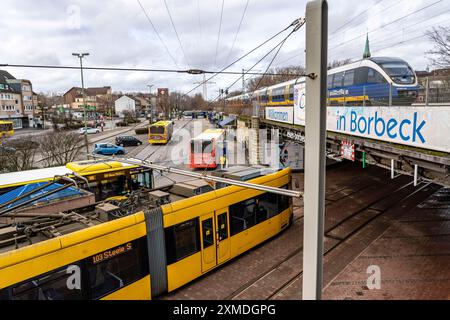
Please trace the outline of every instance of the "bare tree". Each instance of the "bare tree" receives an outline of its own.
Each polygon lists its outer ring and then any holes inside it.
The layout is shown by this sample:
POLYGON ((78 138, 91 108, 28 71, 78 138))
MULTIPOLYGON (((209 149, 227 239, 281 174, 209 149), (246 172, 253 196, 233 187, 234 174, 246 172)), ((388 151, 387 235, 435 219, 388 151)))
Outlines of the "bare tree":
POLYGON ((427 37, 434 42, 434 48, 431 50, 426 52, 430 61, 435 67, 442 68, 450 68, 450 27, 440 26, 436 28, 434 27, 430 30, 426 32, 427 37))
POLYGON ((0 171, 12 172, 17 171, 21 171, 33 169, 34 165, 35 156, 37 152, 39 145, 33 138, 32 136, 23 136, 18 138, 11 140, 6 141, 0 152, 0 171))
POLYGON ((292 66, 288 67, 277 68, 271 69, 267 72, 269 75, 259 76, 250 79, 247 83, 246 88, 247 92, 251 92, 261 88, 277 84, 283 82, 299 78, 299 77, 305 73, 304 67, 300 66, 292 66), (270 75, 271 74, 276 74, 274 75, 270 75))
POLYGON ((328 63, 328 69, 336 68, 340 66, 346 65, 353 62, 352 59, 348 58, 347 59, 339 60, 333 60, 333 61, 328 63))
POLYGON ((48 166, 52 166, 65 165, 66 163, 74 161, 77 155, 83 146, 83 136, 81 136, 75 132, 64 132, 50 132, 40 137, 40 150, 43 157, 42 161, 48 166))

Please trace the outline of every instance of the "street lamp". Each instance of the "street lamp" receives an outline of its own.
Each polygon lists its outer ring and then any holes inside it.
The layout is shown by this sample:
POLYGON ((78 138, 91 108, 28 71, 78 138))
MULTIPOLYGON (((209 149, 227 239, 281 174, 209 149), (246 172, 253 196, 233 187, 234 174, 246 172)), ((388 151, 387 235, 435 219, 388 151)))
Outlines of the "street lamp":
POLYGON ((89 56, 89 53, 72 53, 72 55, 79 58, 80 62, 81 75, 82 89, 83 100, 84 114, 84 124, 85 128, 87 128, 86 109, 86 102, 84 86, 83 68, 83 64, 82 60, 85 56, 89 56))
POLYGON ((152 111, 153 113, 152 99, 151 101, 152 97, 151 96, 152 92, 151 90, 154 85, 152 83, 151 85, 147 85, 147 86, 149 89, 150 97, 149 95, 150 107, 150 124, 152 121, 153 116, 152 111))

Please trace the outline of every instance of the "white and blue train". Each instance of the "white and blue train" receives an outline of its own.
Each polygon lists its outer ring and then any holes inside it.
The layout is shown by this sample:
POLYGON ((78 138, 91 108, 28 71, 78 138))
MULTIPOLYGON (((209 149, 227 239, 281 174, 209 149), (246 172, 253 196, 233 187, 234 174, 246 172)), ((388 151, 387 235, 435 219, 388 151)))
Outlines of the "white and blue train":
MULTIPOLYGON (((349 105, 353 106, 360 105, 375 105, 380 106, 392 104, 393 105, 411 105, 417 98, 419 87, 416 74, 406 61, 398 58, 386 57, 367 58, 366 59, 328 70, 327 83, 328 91, 327 104, 332 106, 341 105, 349 105)), ((297 79, 281 83, 275 85, 260 89, 254 92, 232 97, 227 99, 228 102, 233 103, 233 101, 243 101, 250 102, 256 100, 259 106, 293 106, 294 102, 294 86, 305 81, 304 77, 297 79)))

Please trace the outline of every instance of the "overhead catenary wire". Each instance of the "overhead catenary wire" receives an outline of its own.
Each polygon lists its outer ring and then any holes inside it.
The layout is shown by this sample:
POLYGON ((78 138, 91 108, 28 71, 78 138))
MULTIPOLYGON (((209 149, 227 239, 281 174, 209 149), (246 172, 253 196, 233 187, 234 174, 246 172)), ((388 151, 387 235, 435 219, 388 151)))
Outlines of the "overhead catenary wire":
POLYGON ((147 19, 150 24, 155 32, 160 41, 164 47, 167 53, 170 57, 174 63, 177 68, 179 68, 178 64, 177 64, 176 60, 170 52, 166 44, 160 35, 158 31, 152 21, 150 17, 144 7, 140 1, 141 0, 137 0, 138 3, 147 19))
POLYGON ((248 7, 249 3, 250 0, 247 0, 246 3, 243 13, 241 18, 237 29, 235 35, 229 52, 226 61, 225 65, 226 64, 228 63, 230 57, 233 50, 239 33, 248 7))
POLYGON ((214 66, 216 66, 218 50, 220 40, 222 24, 223 15, 224 7, 225 0, 222 0, 221 12, 220 17, 219 27, 217 40, 215 54, 214 62, 214 66))
POLYGON ((178 33, 169 8, 166 0, 163 0, 170 20, 180 46, 182 52, 187 64, 190 67, 188 68, 192 68, 190 64, 185 51, 178 33))
POLYGON ((355 40, 365 36, 368 34, 373 32, 384 28, 395 23, 415 14, 416 14, 433 6, 443 1, 444 0, 439 0, 434 2, 409 13, 391 21, 371 30, 369 30, 365 33, 352 38, 348 40, 344 41, 333 47, 328 50, 333 50, 355 40))
MULTIPOLYGON (((276 53, 272 59, 268 67, 267 69, 266 67, 266 72, 263 73, 263 77, 265 75, 269 75, 268 70, 284 44, 291 35, 297 31, 303 26, 306 21, 306 20, 301 18, 295 28, 281 41, 268 52, 261 58, 249 69, 245 72, 237 79, 230 85, 225 89, 228 90, 231 88, 246 75, 250 73, 249 72, 274 51, 278 48, 277 52, 276 53)), ((221 94, 219 94, 215 99, 210 102, 211 103, 215 101, 219 98, 220 98, 221 94)), ((306 74, 302 74, 298 75, 294 75, 299 77, 302 76, 310 76, 306 74)), ((279 74, 282 75, 286 75, 284 74, 279 74)))
MULTIPOLYGON (((89 67, 83 66, 83 70, 115 71, 143 72, 149 72, 172 73, 178 73, 195 74, 193 75, 202 74, 212 74, 216 75, 219 74, 238 75, 242 74, 242 71, 217 71, 194 69, 185 70, 169 69, 158 69, 136 68, 128 68, 106 67, 89 67)), ((0 63, 0 67, 25 68, 32 68, 55 69, 81 69, 81 66, 73 66, 51 65, 41 65, 19 64, 10 64, 0 63)), ((256 75, 261 75, 264 73, 258 72, 253 72, 249 74, 256 75)), ((276 73, 272 73, 268 75, 281 75, 276 73)))
POLYGON ((355 20, 363 14, 367 12, 369 10, 371 10, 380 3, 385 0, 379 0, 374 4, 372 5, 368 8, 359 13, 352 18, 348 21, 337 28, 333 31, 332 30, 331 35, 335 34, 335 33, 355 20))
POLYGON ((222 73, 227 69, 251 54, 278 36, 293 26, 295 26, 300 22, 301 18, 295 20, 289 25, 266 40, 251 50, 223 68, 215 74, 214 74, 210 77, 193 88, 183 95, 187 95, 197 89, 205 83, 209 82, 211 80, 218 75, 222 73))

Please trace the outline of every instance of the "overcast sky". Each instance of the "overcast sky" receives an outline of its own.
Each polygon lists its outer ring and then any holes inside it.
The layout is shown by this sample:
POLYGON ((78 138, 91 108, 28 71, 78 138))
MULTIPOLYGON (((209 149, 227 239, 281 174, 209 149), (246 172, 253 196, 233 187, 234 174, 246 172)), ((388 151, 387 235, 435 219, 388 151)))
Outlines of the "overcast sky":
MULTIPOLYGON (((233 48, 233 42, 248 0, 225 0, 221 28, 220 23, 222 0, 166 0, 170 12, 181 42, 180 46, 163 0, 139 0, 142 4, 164 43, 158 37, 137 0, 72 0, 2 0, 0 15, 0 63, 19 64, 62 65, 77 66, 79 61, 71 56, 72 52, 89 52, 90 56, 85 59, 84 66, 181 69, 197 68, 211 70, 217 70, 239 57, 287 26, 295 19, 304 15, 307 1, 291 0, 250 0, 233 48)), ((450 0, 329 0, 329 60, 350 58, 361 59, 366 35, 368 31, 373 56, 394 56, 402 58, 411 64, 413 68, 423 70, 429 63, 424 53, 433 46, 424 35, 424 31, 439 25, 450 26, 450 0)), ((190 91, 203 76, 161 73, 85 71, 85 86, 110 86, 116 91, 146 91, 146 84, 153 84, 157 87, 165 87, 183 92, 190 91)), ((31 80, 35 91, 64 93, 73 86, 80 86, 80 73, 74 70, 30 69, 4 68, 17 77, 31 80)), ((274 62, 273 66, 304 65, 304 27, 288 39, 274 62)), ((249 68, 280 41, 283 37, 279 37, 229 69, 237 72, 244 68, 249 68)), ((208 98, 215 98, 219 87, 226 87, 238 79, 236 75, 220 75, 208 88, 208 98)), ((270 56, 254 69, 264 71, 270 60, 270 56)), ((240 89, 243 81, 238 81, 234 89, 240 89)))

